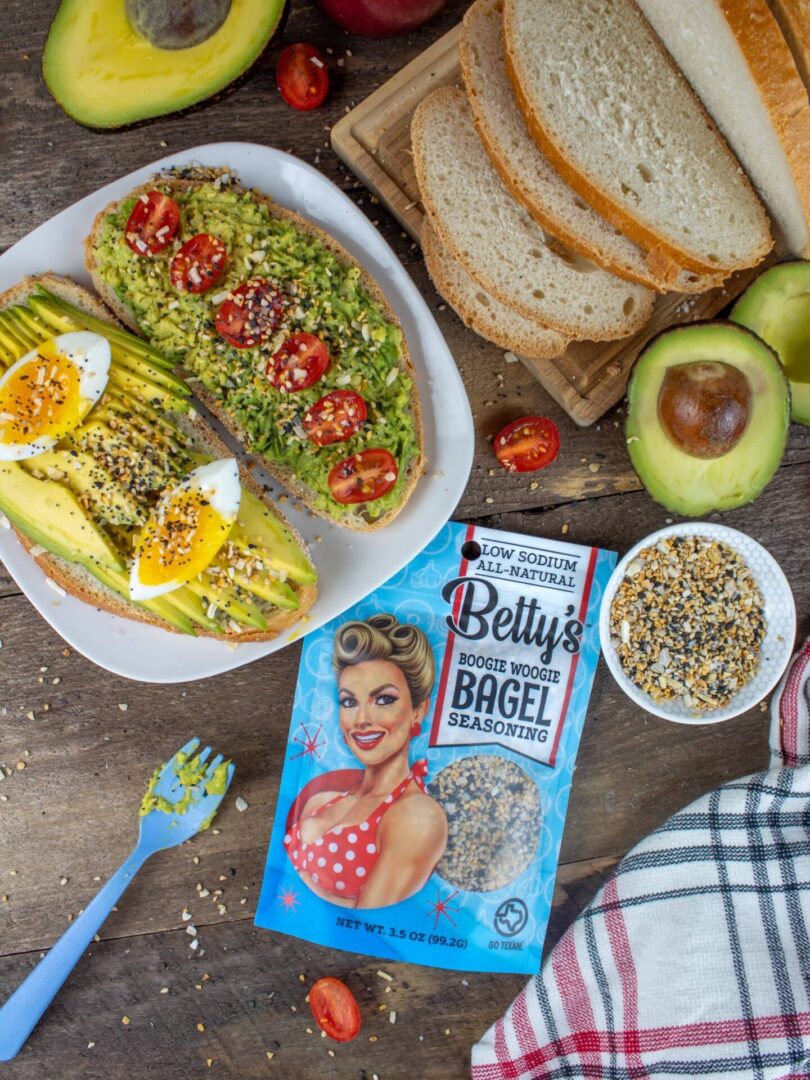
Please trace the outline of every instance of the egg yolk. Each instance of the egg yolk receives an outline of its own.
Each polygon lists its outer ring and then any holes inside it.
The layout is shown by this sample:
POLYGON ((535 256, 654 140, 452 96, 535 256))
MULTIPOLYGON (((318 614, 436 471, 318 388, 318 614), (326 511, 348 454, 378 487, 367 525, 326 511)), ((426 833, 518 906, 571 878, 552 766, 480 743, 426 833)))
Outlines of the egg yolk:
POLYGON ((178 585, 191 580, 209 565, 224 542, 233 523, 224 519, 211 505, 201 491, 190 490, 183 492, 170 500, 147 525, 138 544, 139 569, 138 580, 145 586, 161 585, 176 580, 178 585))
POLYGON ((0 443, 29 444, 41 438, 61 438, 81 422, 80 370, 70 359, 55 348, 52 342, 46 342, 38 350, 36 358, 20 367, 0 389, 0 443))

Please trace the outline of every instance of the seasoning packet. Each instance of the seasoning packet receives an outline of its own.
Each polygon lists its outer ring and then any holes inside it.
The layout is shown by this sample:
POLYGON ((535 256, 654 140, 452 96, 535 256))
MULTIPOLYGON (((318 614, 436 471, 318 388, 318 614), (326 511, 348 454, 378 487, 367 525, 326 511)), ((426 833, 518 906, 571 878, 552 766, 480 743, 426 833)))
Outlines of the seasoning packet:
POLYGON ((450 522, 409 565, 357 605, 305 638, 276 813, 255 923, 327 946, 450 969, 532 973, 539 967, 576 754, 599 653, 598 606, 617 557, 610 551, 450 522))

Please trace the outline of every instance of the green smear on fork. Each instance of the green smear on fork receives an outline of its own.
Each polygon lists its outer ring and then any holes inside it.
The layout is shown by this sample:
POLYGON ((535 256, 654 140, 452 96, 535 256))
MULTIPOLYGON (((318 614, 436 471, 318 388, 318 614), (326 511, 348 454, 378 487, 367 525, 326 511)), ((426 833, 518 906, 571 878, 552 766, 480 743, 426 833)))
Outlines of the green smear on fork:
MULTIPOLYGON (((200 782, 207 768, 207 762, 201 762, 198 755, 191 757, 181 751, 177 753, 173 771, 182 790, 177 801, 173 802, 156 793, 155 788, 166 766, 162 765, 156 769, 149 783, 139 811, 139 816, 143 817, 156 809, 168 814, 183 814, 192 806, 199 802, 203 795, 224 795, 228 785, 228 768, 231 762, 225 759, 216 768, 213 775, 202 789, 200 782)), ((200 826, 200 831, 209 828, 214 814, 200 826)))

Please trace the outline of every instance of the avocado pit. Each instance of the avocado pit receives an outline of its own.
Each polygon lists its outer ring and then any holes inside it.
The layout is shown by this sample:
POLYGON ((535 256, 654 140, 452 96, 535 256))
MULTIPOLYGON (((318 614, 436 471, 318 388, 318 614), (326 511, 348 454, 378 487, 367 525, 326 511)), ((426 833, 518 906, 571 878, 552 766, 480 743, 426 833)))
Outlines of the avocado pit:
POLYGON ((686 454, 701 459, 719 458, 731 451, 741 438, 749 422, 751 411, 751 387, 745 373, 725 362, 702 360, 668 367, 658 394, 658 415, 661 426, 672 443, 686 454))
POLYGON ((168 50, 189 48, 207 40, 222 26, 230 11, 232 0, 125 0, 126 15, 134 29, 154 47, 168 50))

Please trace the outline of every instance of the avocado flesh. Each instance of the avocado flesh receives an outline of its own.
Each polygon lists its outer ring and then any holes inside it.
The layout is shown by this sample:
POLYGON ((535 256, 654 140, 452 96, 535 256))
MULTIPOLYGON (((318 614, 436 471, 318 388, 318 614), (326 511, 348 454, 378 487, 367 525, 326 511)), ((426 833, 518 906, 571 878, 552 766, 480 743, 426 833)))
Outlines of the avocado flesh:
POLYGON ((234 542, 248 547, 252 542, 263 548, 267 555, 267 560, 275 571, 286 572, 291 580, 303 585, 313 584, 317 578, 316 571, 302 549, 281 521, 271 513, 251 491, 244 489, 237 521, 229 537, 234 542))
POLYGON ((257 605, 245 598, 239 598, 231 587, 215 585, 205 575, 201 575, 186 584, 186 588, 201 600, 205 607, 213 603, 230 618, 260 630, 266 630, 267 622, 257 605))
POLYGON ((64 484, 86 504, 94 516, 112 525, 129 526, 139 523, 144 515, 138 504, 107 470, 88 453, 76 450, 54 449, 20 463, 28 473, 43 473, 47 478, 56 480, 64 484))
POLYGON ((43 76, 52 96, 73 119, 92 128, 116 128, 192 106, 226 87, 252 65, 268 43, 279 22, 284 8, 284 0, 234 0, 224 22, 207 40, 185 49, 160 49, 151 44, 133 28, 126 15, 125 0, 62 0, 50 28, 43 55, 43 76))
MULTIPOLYGON (((64 558, 84 565, 101 582, 128 601, 130 579, 125 567, 134 534, 131 527, 142 524, 146 511, 143 492, 161 492, 189 469, 210 459, 191 450, 183 432, 157 410, 160 399, 166 401, 168 416, 188 408, 188 390, 169 371, 168 361, 156 362, 149 347, 122 331, 109 335, 106 325, 54 297, 40 285, 30 301, 0 313, 0 332, 8 343, 7 357, 0 356, 0 371, 32 348, 58 334, 81 328, 104 334, 111 341, 112 361, 107 389, 82 425, 56 447, 21 463, 8 463, 7 473, 26 489, 14 502, 7 493, 10 483, 0 470, 0 507, 31 541, 64 558), (41 514, 42 504, 29 493, 49 492, 57 500, 56 510, 41 514), (74 517, 81 523, 81 545, 69 539, 74 517), (111 461, 127 480, 123 484, 105 463, 111 461), (102 539, 86 540, 84 522, 102 539), (137 499, 128 486, 137 477, 137 499), (36 514, 25 516, 24 507, 34 505, 36 514), (110 524, 110 536, 105 532, 98 522, 110 524), (68 539, 63 535, 68 514, 68 539), (108 564, 97 563, 103 553, 108 564)), ((234 622, 259 631, 268 628, 263 603, 290 610, 299 607, 298 595, 286 584, 265 573, 248 575, 235 571, 231 587, 215 588, 203 578, 139 605, 185 633, 194 633, 195 626, 222 636, 224 627, 206 613, 212 600, 234 622)), ((241 532, 236 546, 286 572, 288 566, 309 582, 315 571, 286 528, 250 492, 243 491, 243 505, 248 507, 249 528, 241 532)))
POLYGON ((792 393, 792 420, 810 426, 810 261, 797 261, 778 265, 767 270, 744 292, 732 310, 731 319, 754 332, 776 351, 787 373, 792 393))
MULTIPOLYGON (((163 597, 156 597, 149 600, 137 602, 136 606, 141 607, 165 621, 181 632, 194 636, 194 621, 163 597)), ((101 583, 115 593, 131 603, 129 596, 129 577, 127 573, 122 571, 112 571, 94 567, 92 573, 101 583)))
POLYGON ((648 346, 637 361, 628 387, 627 442, 632 464, 650 495, 672 512, 697 518, 713 510, 728 510, 751 502, 772 478, 783 456, 789 425, 790 397, 786 376, 774 352, 754 334, 731 323, 717 322, 681 327, 663 333, 648 346), (666 435, 658 414, 659 392, 668 369, 693 362, 716 362, 731 365, 744 374, 751 388, 750 411, 747 426, 733 448, 718 458, 700 458, 685 453, 666 435))
POLYGON ((32 541, 54 554, 88 567, 95 563, 115 569, 123 568, 124 561, 114 546, 85 510, 73 492, 62 484, 46 479, 38 479, 31 475, 16 462, 0 462, 0 509, 32 541))

